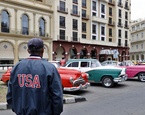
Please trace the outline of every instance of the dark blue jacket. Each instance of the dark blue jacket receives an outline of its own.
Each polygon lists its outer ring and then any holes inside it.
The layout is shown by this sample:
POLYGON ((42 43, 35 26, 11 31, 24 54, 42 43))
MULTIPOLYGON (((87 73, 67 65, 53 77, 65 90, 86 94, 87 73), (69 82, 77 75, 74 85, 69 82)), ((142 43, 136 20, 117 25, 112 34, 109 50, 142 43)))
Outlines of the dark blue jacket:
POLYGON ((11 106, 13 111, 18 115, 60 115, 63 110, 63 94, 61 80, 60 76, 57 70, 54 65, 53 65, 47 61, 38 57, 30 57, 30 58, 22 60, 17 64, 12 69, 9 83, 7 96, 7 103, 11 106))

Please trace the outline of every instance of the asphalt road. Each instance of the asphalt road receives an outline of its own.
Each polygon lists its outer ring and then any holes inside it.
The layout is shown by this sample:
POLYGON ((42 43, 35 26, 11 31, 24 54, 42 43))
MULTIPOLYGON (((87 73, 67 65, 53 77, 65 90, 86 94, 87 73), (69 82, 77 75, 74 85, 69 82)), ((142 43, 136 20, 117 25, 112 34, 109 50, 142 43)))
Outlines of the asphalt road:
MULTIPOLYGON (((105 88, 101 85, 97 84, 93 84, 86 90, 81 91, 73 93, 70 94, 83 96, 85 97, 87 101, 69 104, 64 104, 64 112, 60 115, 145 115, 145 84, 144 82, 140 82, 137 80, 129 80, 118 84, 118 85, 112 88, 105 88)), ((15 114, 10 111, 12 110, 2 110, 4 111, 0 111, 0 115, 13 115, 15 114)), ((68 94, 68 92, 66 92, 64 93, 68 94)))

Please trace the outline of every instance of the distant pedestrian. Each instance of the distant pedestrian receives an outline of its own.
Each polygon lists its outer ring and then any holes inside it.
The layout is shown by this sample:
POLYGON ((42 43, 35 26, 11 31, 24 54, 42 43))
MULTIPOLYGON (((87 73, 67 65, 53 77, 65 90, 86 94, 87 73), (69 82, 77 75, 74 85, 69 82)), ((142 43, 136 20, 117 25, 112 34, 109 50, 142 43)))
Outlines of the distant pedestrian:
POLYGON ((60 76, 57 70, 53 64, 44 59, 42 59, 44 50, 44 46, 43 41, 39 38, 33 38, 28 41, 28 51, 31 55, 26 59, 24 59, 17 63, 13 68, 11 72, 10 79, 8 87, 8 92, 6 97, 7 99, 7 103, 12 107, 12 111, 16 113, 18 115, 60 115, 63 110, 63 94, 61 81, 60 76))
POLYGON ((66 64, 66 61, 64 57, 63 56, 61 62, 60 60, 60 65, 63 66, 66 64))

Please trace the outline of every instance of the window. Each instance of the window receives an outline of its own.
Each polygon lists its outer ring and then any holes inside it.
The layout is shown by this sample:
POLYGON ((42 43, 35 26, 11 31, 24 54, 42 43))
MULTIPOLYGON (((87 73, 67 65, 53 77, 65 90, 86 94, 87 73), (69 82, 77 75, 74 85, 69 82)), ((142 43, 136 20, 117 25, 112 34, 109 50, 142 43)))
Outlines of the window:
POLYGON ((120 8, 119 10, 119 15, 120 19, 122 17, 122 13, 120 8))
POLYGON ((144 33, 141 33, 141 37, 143 38, 144 37, 144 33))
POLYGON ((141 49, 143 49, 143 44, 141 44, 141 49))
POLYGON ((128 40, 125 40, 125 45, 127 48, 128 44, 128 40))
POLYGON ((78 0, 73 0, 73 3, 78 3, 78 0))
POLYGON ((41 36, 45 36, 45 20, 42 18, 40 18, 39 25, 39 35, 41 36))
POLYGON ((3 10, 1 16, 1 31, 3 32, 7 32, 8 34, 9 31, 10 26, 9 28, 10 25, 10 22, 9 15, 7 11, 3 10))
POLYGON ((24 14, 22 17, 22 34, 27 35, 29 34, 29 21, 27 20, 29 20, 27 15, 24 14))
POLYGON ((122 38, 121 37, 121 30, 119 28, 118 33, 118 37, 122 38))
POLYGON ((82 17, 86 17, 86 10, 82 9, 82 17))
POLYGON ((72 13, 76 15, 78 15, 78 6, 74 5, 73 6, 73 12, 72 13))
POLYGON ((112 9, 113 8, 109 7, 109 16, 112 16, 112 9))
POLYGON ((109 36, 113 37, 112 36, 112 28, 109 28, 109 36))
POLYGON ((85 39, 86 39, 86 34, 82 34, 82 38, 85 39))
POLYGON ((103 26, 101 26, 101 35, 105 35, 105 27, 103 26))
POLYGON ((92 10, 96 11, 97 9, 96 5, 97 7, 97 3, 94 1, 92 1, 92 7, 93 5, 92 10))
POLYGON ((65 2, 61 1, 60 2, 60 10, 64 12, 65 12, 65 2))
POLYGON ((86 0, 82 0, 82 7, 86 7, 86 0))
POLYGON ((78 41, 78 37, 77 39, 78 33, 77 32, 73 32, 73 41, 78 41))
POLYGON ((89 62, 81 62, 81 67, 89 67, 89 62))
POLYGON ((80 62, 73 62, 69 64, 68 67, 78 67, 79 63, 80 62))
POLYGON ((112 38, 109 38, 109 42, 112 42, 112 38))
POLYGON ((93 24, 92 27, 92 33, 95 34, 96 34, 96 25, 93 24))
POLYGON ((121 39, 118 39, 118 45, 121 46, 121 39))
POLYGON ((73 29, 76 30, 78 29, 78 20, 74 19, 73 20, 73 29))
POLYGON ((65 40, 65 30, 60 30, 59 32, 60 38, 61 40, 65 40))
POLYGON ((96 36, 93 35, 92 38, 92 40, 96 40, 96 36))
POLYGON ((125 19, 128 19, 128 12, 125 12, 125 19))
POLYGON ((104 13, 105 15, 105 5, 103 4, 101 4, 101 13, 104 13))
POLYGON ((82 22, 82 32, 86 32, 86 23, 82 22))
POLYGON ((125 38, 128 38, 128 31, 125 31, 125 38))
POLYGON ((61 16, 60 17, 60 27, 66 28, 65 27, 65 17, 61 16))
POLYGON ((109 17, 109 24, 112 24, 112 18, 109 17))

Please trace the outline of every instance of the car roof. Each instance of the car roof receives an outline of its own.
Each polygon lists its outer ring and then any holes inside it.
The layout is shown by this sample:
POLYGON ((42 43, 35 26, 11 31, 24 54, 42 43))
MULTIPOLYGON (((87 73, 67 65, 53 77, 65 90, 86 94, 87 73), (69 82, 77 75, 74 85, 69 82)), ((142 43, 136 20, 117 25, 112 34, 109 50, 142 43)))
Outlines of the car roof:
POLYGON ((80 61, 84 62, 82 61, 99 61, 96 59, 69 59, 66 63, 73 62, 80 61))

